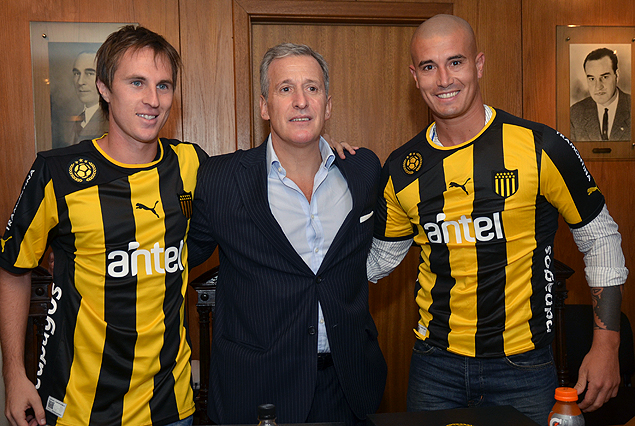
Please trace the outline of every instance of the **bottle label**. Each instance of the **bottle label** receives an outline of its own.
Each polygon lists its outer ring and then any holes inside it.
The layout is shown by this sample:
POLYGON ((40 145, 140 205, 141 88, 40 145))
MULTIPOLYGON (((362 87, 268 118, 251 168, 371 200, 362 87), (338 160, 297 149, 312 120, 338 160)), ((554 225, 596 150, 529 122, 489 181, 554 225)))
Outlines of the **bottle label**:
POLYGON ((561 414, 557 413, 551 413, 549 421, 549 426, 584 426, 585 422, 582 415, 578 415, 574 416, 561 414))

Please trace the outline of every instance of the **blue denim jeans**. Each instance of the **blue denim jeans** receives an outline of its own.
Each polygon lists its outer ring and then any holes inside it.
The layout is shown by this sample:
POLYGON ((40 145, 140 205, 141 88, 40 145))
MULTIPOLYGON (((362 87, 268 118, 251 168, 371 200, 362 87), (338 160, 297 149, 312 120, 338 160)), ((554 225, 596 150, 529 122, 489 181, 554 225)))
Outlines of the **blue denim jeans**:
POLYGON ((407 399, 407 411, 435 410, 468 407, 510 405, 541 425, 547 425, 547 418, 555 402, 554 396, 557 383, 557 375, 550 346, 516 355, 497 358, 474 358, 457 355, 440 348, 429 345, 423 341, 417 340, 414 347, 411 361, 407 399))
POLYGON ((165 426, 191 426, 193 423, 193 415, 190 415, 190 416, 176 422, 168 424, 168 425, 165 426))

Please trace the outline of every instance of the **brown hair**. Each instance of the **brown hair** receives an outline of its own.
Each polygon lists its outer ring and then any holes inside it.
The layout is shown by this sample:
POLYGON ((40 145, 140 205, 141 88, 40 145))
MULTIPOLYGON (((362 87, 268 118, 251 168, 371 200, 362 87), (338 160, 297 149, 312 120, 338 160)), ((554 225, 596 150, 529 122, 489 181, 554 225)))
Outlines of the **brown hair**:
MULTIPOLYGON (((96 79, 100 81, 110 90, 114 75, 121 59, 128 50, 136 51, 148 47, 154 51, 156 57, 163 54, 171 65, 172 71, 173 84, 176 85, 179 70, 182 68, 182 62, 179 54, 173 46, 169 43, 160 35, 142 26, 126 25, 117 31, 109 35, 105 42, 100 47, 96 55, 96 79)), ((99 104, 102 110, 108 118, 109 107, 107 103, 100 94, 99 104)))

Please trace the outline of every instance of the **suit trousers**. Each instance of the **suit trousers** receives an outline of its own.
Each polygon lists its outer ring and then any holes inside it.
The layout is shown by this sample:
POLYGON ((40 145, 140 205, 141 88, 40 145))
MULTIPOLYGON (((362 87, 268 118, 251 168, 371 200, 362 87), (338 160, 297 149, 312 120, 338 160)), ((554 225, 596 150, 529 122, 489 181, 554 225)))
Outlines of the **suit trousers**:
POLYGON ((334 366, 331 365, 323 369, 318 369, 317 373, 316 388, 311 408, 306 423, 344 422, 346 426, 366 426, 366 421, 357 418, 348 404, 339 380, 334 366))

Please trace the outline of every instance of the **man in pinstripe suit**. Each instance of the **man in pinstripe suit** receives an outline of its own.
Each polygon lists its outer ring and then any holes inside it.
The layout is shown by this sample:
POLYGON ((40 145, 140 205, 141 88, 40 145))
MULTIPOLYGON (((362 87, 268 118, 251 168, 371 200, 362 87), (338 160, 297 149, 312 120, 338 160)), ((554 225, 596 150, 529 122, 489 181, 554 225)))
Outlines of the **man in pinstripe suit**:
POLYGON ((323 58, 306 45, 282 44, 268 50, 261 64, 261 117, 270 121, 271 134, 260 147, 212 158, 200 168, 189 243, 191 264, 201 263, 219 245, 220 265, 210 371, 209 417, 217 423, 249 423, 255 421, 257 404, 275 403, 280 423, 341 421, 349 425, 363 424, 366 414, 374 412, 380 403, 385 385, 386 365, 377 341, 377 330, 368 309, 368 284, 366 278, 366 259, 372 239, 373 213, 380 173, 380 161, 370 150, 360 149, 354 157, 343 161, 336 157, 320 135, 331 112, 331 99, 328 93, 328 68, 323 58))

